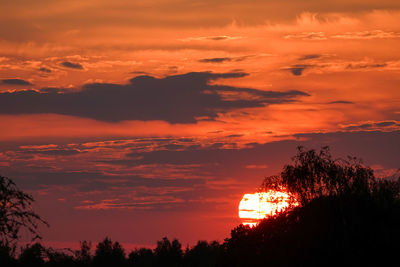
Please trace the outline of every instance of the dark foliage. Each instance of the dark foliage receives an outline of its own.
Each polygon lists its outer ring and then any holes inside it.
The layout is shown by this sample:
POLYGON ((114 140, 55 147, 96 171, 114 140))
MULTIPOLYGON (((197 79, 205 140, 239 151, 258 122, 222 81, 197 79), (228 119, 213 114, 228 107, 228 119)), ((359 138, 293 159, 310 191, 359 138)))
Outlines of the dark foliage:
POLYGON ((194 247, 190 249, 188 248, 185 253, 184 258, 184 266, 193 267, 209 266, 211 267, 218 266, 222 263, 224 251, 222 246, 216 241, 209 243, 206 241, 199 241, 194 247))
POLYGON ((51 248, 47 248, 49 249, 46 249, 46 257, 48 261, 46 265, 46 266, 57 267, 65 267, 72 266, 75 262, 74 254, 71 250, 67 249, 61 250, 56 250, 51 248))
POLYGON ((6 266, 15 266, 17 265, 17 261, 16 260, 13 256, 14 254, 12 248, 2 245, 4 246, 0 246, 0 262, 6 266))
POLYGON ((141 249, 136 249, 129 254, 129 256, 128 261, 130 266, 141 267, 149 267, 154 266, 155 262, 155 259, 154 254, 152 250, 147 248, 139 248, 141 249))
POLYGON ((36 243, 32 245, 28 245, 24 248, 23 248, 21 253, 19 257, 19 262, 21 266, 39 267, 44 266, 45 262, 44 257, 45 259, 46 250, 40 243, 36 243))
POLYGON ((98 243, 93 260, 93 265, 97 267, 117 266, 121 266, 125 265, 125 252, 124 250, 118 242, 112 242, 111 238, 106 237, 102 242, 98 243))
POLYGON ((280 176, 276 177, 267 177, 264 181, 262 187, 263 190, 271 188, 286 189, 302 206, 316 198, 324 196, 336 196, 351 195, 366 196, 371 194, 372 190, 378 186, 372 170, 368 167, 362 165, 360 161, 354 157, 350 157, 346 160, 340 159, 333 159, 331 155, 328 147, 324 147, 318 152, 314 150, 306 150, 302 147, 298 147, 298 154, 293 159, 293 163, 285 166, 280 176))
POLYGON ((174 239, 171 243, 167 237, 164 237, 162 240, 157 242, 157 246, 154 251, 155 260, 156 266, 169 266, 173 267, 177 266, 181 266, 182 263, 183 253, 180 242, 176 239, 174 239))

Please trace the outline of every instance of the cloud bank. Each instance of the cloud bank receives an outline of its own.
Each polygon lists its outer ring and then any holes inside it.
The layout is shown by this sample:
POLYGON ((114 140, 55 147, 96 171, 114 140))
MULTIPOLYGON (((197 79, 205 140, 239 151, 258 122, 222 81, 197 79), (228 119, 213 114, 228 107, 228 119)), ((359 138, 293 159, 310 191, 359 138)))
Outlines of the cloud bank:
POLYGON ((279 104, 295 101, 297 97, 309 95, 304 92, 295 90, 287 91, 264 91, 255 89, 209 84, 211 80, 222 78, 238 78, 248 75, 244 73, 226 73, 222 74, 206 72, 193 72, 180 75, 169 76, 159 79, 149 76, 139 76, 131 79, 129 84, 94 83, 84 85, 81 91, 75 92, 68 92, 61 90, 43 90, 39 92, 32 90, 0 93, 0 114, 36 114, 51 113, 89 118, 102 121, 115 122, 127 120, 161 120, 173 123, 194 123, 200 118, 208 120, 215 120, 220 112, 226 112, 233 109, 263 107, 270 104, 279 104))

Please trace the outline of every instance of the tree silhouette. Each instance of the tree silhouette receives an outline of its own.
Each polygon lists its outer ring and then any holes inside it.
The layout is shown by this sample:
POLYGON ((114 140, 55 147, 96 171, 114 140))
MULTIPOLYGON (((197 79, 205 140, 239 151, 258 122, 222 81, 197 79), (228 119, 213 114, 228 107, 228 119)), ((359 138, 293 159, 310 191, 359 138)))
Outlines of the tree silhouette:
POLYGON ((40 216, 33 211, 32 204, 34 200, 32 196, 21 191, 12 180, 6 177, 0 176, 0 247, 6 247, 11 248, 11 252, 14 252, 16 243, 20 237, 21 230, 25 229, 33 235, 32 240, 42 239, 38 231, 39 224, 43 224, 48 226, 48 223, 43 220, 40 216))
POLYGON ((192 248, 186 250, 184 257, 184 265, 190 267, 213 267, 218 266, 219 261, 221 261, 222 253, 220 244, 216 241, 209 243, 206 241, 200 241, 192 248))
POLYGON ((44 259, 46 251, 44 247, 39 243, 36 243, 32 245, 28 245, 24 248, 23 248, 19 258, 19 263, 22 265, 20 266, 39 267, 44 266, 45 263, 44 259))
POLYGON ((92 246, 92 243, 85 240, 85 241, 80 242, 80 250, 77 250, 75 253, 75 260, 78 266, 87 266, 92 260, 92 256, 90 251, 92 246))
POLYGON ((46 248, 45 251, 46 259, 47 257, 46 267, 67 267, 72 266, 75 264, 75 260, 73 255, 73 251, 69 249, 60 249, 46 248))
POLYGON ((5 266, 11 266, 9 267, 16 266, 17 264, 17 262, 15 258, 14 257, 13 249, 7 246, 0 246, 0 263, 5 266))
POLYGON ((157 242, 157 247, 155 248, 154 253, 156 261, 156 265, 159 266, 166 266, 170 267, 181 266, 183 253, 180 242, 176 239, 174 239, 171 243, 167 237, 164 237, 162 240, 157 242))
POLYGON ((149 267, 154 266, 155 262, 154 255, 152 250, 147 248, 139 248, 141 249, 136 249, 129 254, 129 260, 128 258, 129 263, 131 266, 140 267, 149 267))
POLYGON ((112 242, 111 238, 106 237, 103 241, 98 243, 96 247, 95 256, 94 254, 93 262, 94 266, 102 267, 102 266, 106 267, 107 266, 121 266, 125 265, 125 252, 124 250, 119 243, 120 242, 112 242))
POLYGON ((280 176, 266 177, 263 183, 262 189, 283 189, 287 189, 297 201, 303 205, 311 201, 312 199, 324 196, 346 195, 367 195, 371 193, 377 182, 373 174, 372 169, 361 164, 361 161, 354 157, 350 157, 346 160, 340 159, 333 159, 330 153, 329 147, 324 147, 318 152, 312 149, 306 150, 300 146, 297 155, 293 157, 293 163, 284 166, 280 176))

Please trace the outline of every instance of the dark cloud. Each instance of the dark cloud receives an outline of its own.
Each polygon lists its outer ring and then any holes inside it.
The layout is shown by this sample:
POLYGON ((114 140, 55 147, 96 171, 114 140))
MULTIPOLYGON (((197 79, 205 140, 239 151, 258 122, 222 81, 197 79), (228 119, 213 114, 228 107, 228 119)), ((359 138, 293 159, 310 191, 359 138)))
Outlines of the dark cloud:
POLYGON ((185 147, 184 145, 172 144, 168 144, 163 147, 167 150, 175 150, 184 149, 185 147))
POLYGON ((394 126, 400 126, 400 124, 397 123, 393 121, 385 121, 381 122, 374 122, 348 126, 343 129, 352 131, 367 130, 372 130, 374 129, 387 127, 394 126))
POLYGON ((82 152, 75 149, 48 149, 46 150, 30 150, 20 151, 20 153, 29 154, 40 154, 44 155, 61 156, 65 156, 76 155, 82 153, 82 152))
POLYGON ((381 127, 386 127, 396 125, 396 123, 392 121, 387 121, 383 122, 375 123, 376 126, 381 127))
POLYGON ((233 60, 232 59, 228 57, 222 57, 218 58, 208 58, 199 60, 199 62, 204 63, 221 63, 229 61, 233 60))
POLYGON ((299 60, 305 60, 316 59, 321 57, 321 55, 317 54, 307 54, 309 55, 305 55, 299 58, 299 60))
POLYGON ((383 68, 387 66, 386 62, 381 64, 348 64, 346 67, 346 69, 360 69, 377 68, 383 68))
POLYGON ((68 61, 65 61, 61 63, 61 65, 68 68, 77 69, 83 69, 83 66, 81 64, 77 63, 73 63, 68 61))
POLYGON ((226 136, 226 137, 231 138, 242 137, 245 135, 239 134, 234 134, 230 135, 226 136))
POLYGON ((38 70, 42 72, 51 73, 52 72, 51 69, 44 67, 42 67, 38 70))
POLYGON ((230 39, 232 37, 226 36, 211 36, 213 37, 208 37, 209 40, 219 41, 224 40, 230 39))
POLYGON ((372 128, 374 124, 370 123, 364 123, 366 124, 356 125, 345 127, 346 130, 365 130, 370 129, 372 128))
POLYGON ((204 36, 202 37, 191 37, 181 40, 188 41, 201 41, 205 40, 218 41, 223 41, 227 40, 238 39, 242 37, 225 36, 204 36))
POLYGON ((39 171, 37 172, 14 172, 13 175, 19 183, 24 185, 25 188, 34 189, 42 188, 47 186, 60 185, 76 185, 78 191, 86 192, 100 190, 110 190, 114 187, 119 187, 123 188, 130 187, 145 187, 149 188, 160 187, 192 187, 192 186, 205 183, 204 179, 197 178, 179 179, 167 178, 169 179, 157 178, 148 178, 135 175, 107 175, 100 172, 77 171, 69 172, 62 171, 54 172, 39 171))
POLYGON ((354 102, 343 100, 337 100, 339 101, 333 101, 327 103, 329 104, 354 104, 354 102))
POLYGON ((299 96, 308 96, 307 93, 295 90, 282 92, 276 91, 264 91, 255 89, 218 85, 210 85, 209 81, 221 78, 237 78, 245 76, 245 73, 231 73, 219 74, 207 72, 199 72, 170 76, 160 79, 149 76, 139 76, 130 80, 130 84, 123 85, 117 84, 97 83, 84 85, 81 91, 68 92, 52 90, 38 92, 32 90, 0 93, 0 114, 26 114, 51 113, 83 117, 112 122, 127 120, 162 120, 174 123, 195 123, 197 117, 207 118, 213 121, 217 116, 218 112, 226 112, 232 109, 261 107, 271 104, 276 104, 292 102, 299 96), (224 93, 229 95, 232 99, 223 98, 224 93))
MULTIPOLYGON (((55 172, 52 170, 41 170, 34 172, 31 170, 26 171, 22 169, 21 170, 13 172, 12 176, 18 184, 24 185, 24 188, 31 189, 38 189, 49 186, 56 185, 80 185, 91 184, 91 181, 95 181, 104 177, 103 173, 97 172, 93 172, 81 171, 71 172, 59 171, 55 172)), ((94 185, 93 186, 94 189, 98 189, 94 185)))
POLYGON ((309 68, 313 66, 309 65, 292 65, 291 67, 283 69, 286 70, 290 71, 293 75, 297 76, 301 76, 302 75, 304 70, 309 68))
POLYGON ((246 55, 248 56, 232 57, 226 57, 208 58, 198 60, 199 62, 204 63, 221 63, 226 62, 233 61, 237 62, 246 60, 248 58, 253 57, 253 55, 246 55))
POLYGON ((0 81, 2 82, 2 84, 12 85, 16 85, 25 86, 34 85, 28 81, 20 79, 4 79, 0 81))

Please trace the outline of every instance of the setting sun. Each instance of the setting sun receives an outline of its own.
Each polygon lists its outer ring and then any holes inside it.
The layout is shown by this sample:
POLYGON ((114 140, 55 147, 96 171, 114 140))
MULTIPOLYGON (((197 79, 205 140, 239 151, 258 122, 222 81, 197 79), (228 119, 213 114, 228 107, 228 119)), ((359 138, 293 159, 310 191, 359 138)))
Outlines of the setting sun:
POLYGON ((262 219, 275 214, 289 207, 289 203, 290 197, 287 193, 271 190, 267 192, 260 192, 252 194, 245 194, 240 202, 239 207, 239 217, 241 218, 244 225, 254 226, 262 219))

